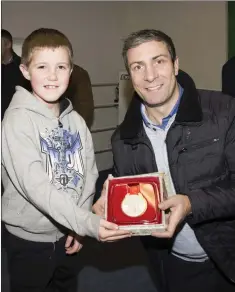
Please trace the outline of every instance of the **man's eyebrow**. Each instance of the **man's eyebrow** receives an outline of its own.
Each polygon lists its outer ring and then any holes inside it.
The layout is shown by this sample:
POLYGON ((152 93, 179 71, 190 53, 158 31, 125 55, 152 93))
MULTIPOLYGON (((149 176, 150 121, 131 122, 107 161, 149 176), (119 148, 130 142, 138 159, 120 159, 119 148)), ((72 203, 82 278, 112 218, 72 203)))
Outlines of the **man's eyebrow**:
MULTIPOLYGON (((155 60, 159 58, 160 57, 168 57, 168 55, 166 54, 160 54, 158 55, 157 55, 153 57, 152 56, 152 60, 155 60)), ((145 63, 142 61, 135 61, 129 64, 130 68, 133 64, 135 64, 143 65, 145 63)))
POLYGON ((135 61, 129 64, 130 68, 133 64, 137 64, 141 65, 145 63, 142 61, 135 61))
POLYGON ((168 55, 166 54, 162 54, 158 55, 152 58, 154 60, 160 57, 168 57, 168 55))

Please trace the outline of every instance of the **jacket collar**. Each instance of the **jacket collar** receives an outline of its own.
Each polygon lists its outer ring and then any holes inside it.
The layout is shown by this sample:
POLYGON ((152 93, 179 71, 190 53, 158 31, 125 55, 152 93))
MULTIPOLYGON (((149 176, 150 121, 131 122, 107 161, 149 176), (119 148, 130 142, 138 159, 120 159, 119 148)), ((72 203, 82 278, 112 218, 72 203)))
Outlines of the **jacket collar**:
MULTIPOLYGON (((184 88, 184 90, 175 119, 175 123, 186 125, 194 125, 202 122, 202 111, 199 100, 199 95, 194 83, 192 79, 188 74, 181 70, 180 69, 177 79, 178 83, 184 88)), ((141 99, 136 92, 135 92, 123 122, 120 126, 120 131, 121 139, 130 139, 139 137, 143 132, 143 126, 141 113, 140 108, 141 103, 141 99)))

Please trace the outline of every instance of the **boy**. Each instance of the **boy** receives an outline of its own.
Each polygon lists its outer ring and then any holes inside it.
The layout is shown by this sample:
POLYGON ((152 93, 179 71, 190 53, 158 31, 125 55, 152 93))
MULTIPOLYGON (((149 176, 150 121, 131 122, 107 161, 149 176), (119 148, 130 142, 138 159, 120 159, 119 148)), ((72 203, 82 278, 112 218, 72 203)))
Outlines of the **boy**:
POLYGON ((68 99, 59 100, 67 88, 72 70, 72 64, 73 53, 71 44, 64 34, 54 29, 38 29, 30 34, 25 40, 22 49, 21 71, 25 78, 31 82, 32 93, 21 87, 16 87, 16 92, 4 117, 2 128, 2 176, 4 191, 2 202, 2 218, 6 225, 8 232, 6 240, 11 286, 11 291, 49 291, 45 289, 56 289, 56 291, 76 291, 76 277, 79 260, 75 254, 82 248, 81 237, 88 235, 103 241, 111 241, 130 236, 129 233, 119 230, 117 226, 90 212, 97 175, 92 139, 83 119, 74 111, 68 99))

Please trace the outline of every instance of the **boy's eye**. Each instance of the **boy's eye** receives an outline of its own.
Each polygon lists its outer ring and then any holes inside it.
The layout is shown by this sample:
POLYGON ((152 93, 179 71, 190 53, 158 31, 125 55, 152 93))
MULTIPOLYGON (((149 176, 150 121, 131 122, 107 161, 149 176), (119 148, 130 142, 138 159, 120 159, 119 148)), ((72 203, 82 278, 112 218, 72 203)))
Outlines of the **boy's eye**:
POLYGON ((60 69, 65 70, 66 68, 66 66, 61 65, 57 67, 60 69))
POLYGON ((45 66, 44 65, 40 65, 39 67, 38 65, 38 69, 45 69, 45 66))

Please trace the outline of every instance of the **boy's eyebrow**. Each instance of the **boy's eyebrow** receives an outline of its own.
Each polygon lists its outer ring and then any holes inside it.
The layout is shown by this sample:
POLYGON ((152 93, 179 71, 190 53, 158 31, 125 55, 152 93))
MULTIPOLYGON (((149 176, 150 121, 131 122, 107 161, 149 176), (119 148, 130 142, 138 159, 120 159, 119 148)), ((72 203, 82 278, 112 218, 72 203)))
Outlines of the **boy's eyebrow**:
MULTIPOLYGON (((48 62, 35 62, 35 65, 44 65, 50 63, 48 62)), ((68 62, 60 62, 56 63, 57 65, 60 64, 64 64, 68 65, 70 63, 68 62)))
POLYGON ((66 65, 71 63, 67 62, 59 62, 56 64, 66 64, 66 65))
MULTIPOLYGON (((158 55, 157 55, 153 57, 152 56, 152 60, 155 60, 159 58, 160 57, 168 57, 168 55, 166 54, 160 54, 158 55)), ((135 61, 129 64, 130 68, 133 64, 139 64, 140 65, 144 64, 144 61, 135 61)))
POLYGON ((46 64, 48 62, 36 62, 33 64, 38 65, 46 64))

